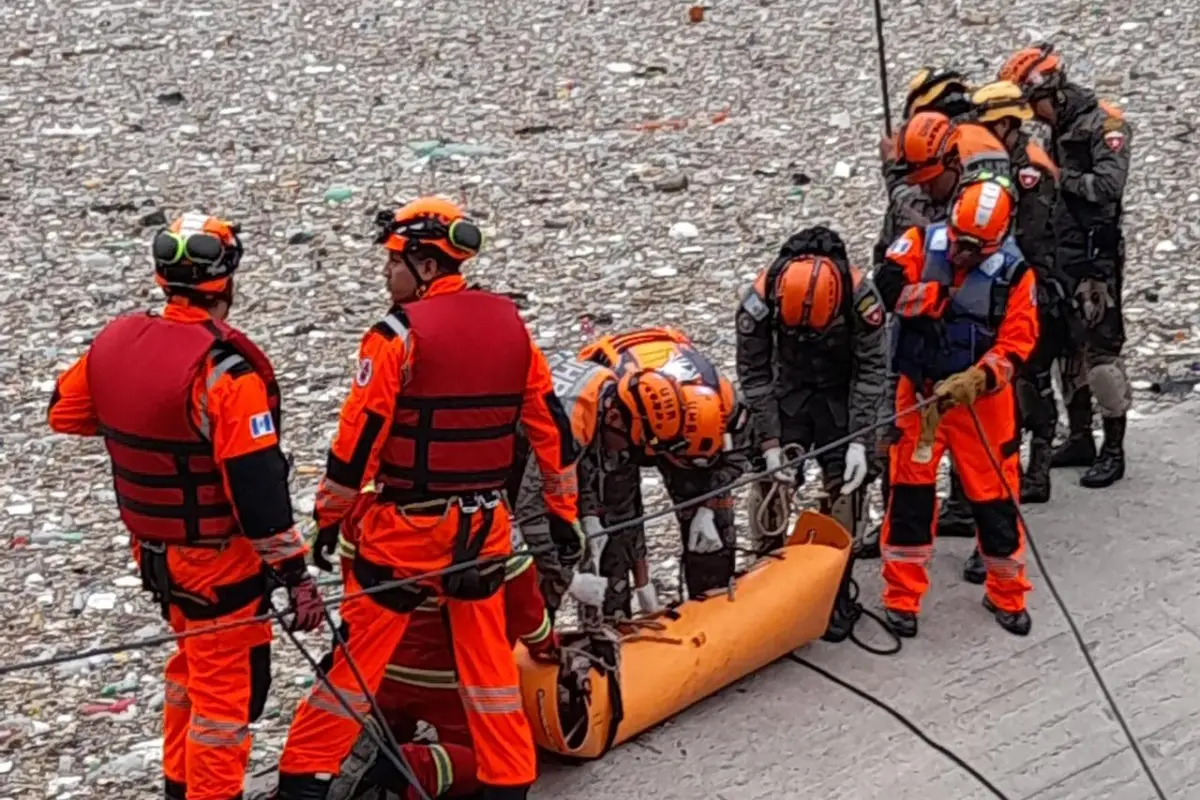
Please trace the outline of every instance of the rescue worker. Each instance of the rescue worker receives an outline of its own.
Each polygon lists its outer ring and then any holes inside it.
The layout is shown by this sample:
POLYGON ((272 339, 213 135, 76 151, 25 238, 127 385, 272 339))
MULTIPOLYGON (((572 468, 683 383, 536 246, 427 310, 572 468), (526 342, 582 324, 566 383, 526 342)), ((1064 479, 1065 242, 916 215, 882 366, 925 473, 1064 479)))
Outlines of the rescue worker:
MULTIPOLYGON (((784 464, 783 446, 794 444, 806 449, 822 446, 874 425, 887 378, 883 303, 871 281, 850 264, 844 243, 836 232, 820 226, 794 233, 781 248, 777 259, 758 275, 746 292, 736 314, 738 380, 752 414, 756 436, 768 470, 784 464)), ((873 431, 860 440, 818 456, 828 500, 822 511, 833 515, 856 539, 864 505, 861 488, 868 474, 867 453, 874 443, 873 431)), ((764 552, 782 547, 787 520, 772 520, 770 532, 759 529, 757 506, 772 488, 770 481, 752 487, 751 530, 755 532, 755 549, 764 552)), ((772 476, 790 492, 804 476, 793 468, 784 468, 772 476)))
MULTIPOLYGON (((574 446, 569 424, 555 395, 545 358, 531 339, 512 301, 486 292, 466 290, 461 267, 482 245, 481 231, 452 202, 426 196, 380 217, 380 242, 390 254, 384 272, 395 306, 361 341, 358 370, 345 403, 316 500, 322 552, 333 552, 337 525, 354 504, 361 486, 378 485, 377 501, 364 515, 348 589, 376 591, 341 606, 348 632, 348 652, 336 649, 327 678, 360 714, 370 708, 366 692, 375 693, 415 609, 429 597, 438 597, 446 613, 460 687, 485 799, 524 798, 536 776, 536 758, 529 724, 522 709, 517 669, 504 630, 504 560, 511 552, 510 517, 500 494, 513 467, 516 425, 521 424, 541 466, 552 537, 568 560, 582 558, 583 538, 578 525, 574 446), (380 590, 393 580, 455 566, 463 571, 380 590), (367 686, 359 687, 349 662, 355 663, 367 686)), ((297 710, 280 763, 280 800, 321 800, 357 737, 359 727, 320 681, 297 710)))
MULTIPOLYGON (((458 684, 450 639, 436 598, 428 598, 414 610, 403 638, 392 654, 376 699, 409 767, 429 797, 460 796, 479 790, 473 744, 458 684), (418 722, 425 722, 437 730, 437 745, 413 743, 418 722)), ((558 641, 539 586, 539 575, 533 557, 526 555, 511 559, 505 565, 504 604, 506 630, 510 647, 521 641, 535 660, 558 663, 558 641)), ((344 774, 331 788, 331 797, 358 796, 351 791, 363 785, 387 789, 410 800, 417 800, 419 795, 388 758, 371 749, 371 764, 351 775, 344 774)), ((520 527, 512 525, 512 545, 514 552, 526 548, 520 527)), ((356 526, 349 514, 342 531, 348 541, 358 541, 356 526)), ((353 574, 352 557, 343 556, 342 574, 353 574)))
MULTIPOLYGON (((881 264, 886 248, 910 226, 927 226, 945 216, 945 203, 936 203, 918 187, 905 180, 910 167, 899 155, 901 148, 900 130, 894 135, 880 138, 880 152, 883 175, 889 201, 883 229, 876 245, 873 264, 881 264)), ((903 109, 903 122, 910 120, 915 114, 925 111, 939 112, 952 121, 963 118, 972 111, 969 99, 969 84, 965 75, 955 69, 923 67, 910 81, 903 109)))
POLYGON ((1055 268, 1066 277, 1074 305, 1071 348, 1062 369, 1064 399, 1067 409, 1070 433, 1066 441, 1052 453, 1051 467, 1087 467, 1079 483, 1086 488, 1104 488, 1124 477, 1126 416, 1133 400, 1121 354, 1126 339, 1122 307, 1125 243, 1122 229, 1123 197, 1130 166, 1132 132, 1120 109, 1096 98, 1092 91, 1068 80, 1062 61, 1050 43, 1019 50, 1002 65, 999 78, 1018 84, 1026 93, 1035 116, 1051 127, 1054 156, 1061 169, 1059 199, 1054 212, 1055 268), (1101 415, 1105 440, 1098 454, 1092 434, 1093 397, 1101 415))
MULTIPOLYGON (((1023 255, 1035 273, 1038 285, 1039 337, 1034 352, 1015 381, 1021 427, 1031 433, 1029 466, 1021 472, 1021 503, 1045 503, 1050 499, 1050 459, 1058 415, 1051 376, 1053 362, 1065 349, 1068 334, 1066 325, 1068 310, 1064 281, 1054 268, 1055 241, 1053 227, 1053 215, 1057 193, 1058 167, 1021 124, 1034 116, 1021 89, 1007 80, 982 86, 972 95, 976 121, 986 126, 1005 144, 1011 159, 1017 198, 1014 235, 1023 255)), ((985 579, 985 569, 977 548, 964 568, 964 579, 981 585, 985 579)))
POLYGON ((58 378, 47 415, 50 427, 58 433, 103 437, 111 462, 117 503, 147 590, 153 595, 174 633, 187 634, 166 664, 163 728, 164 797, 173 800, 229 800, 242 797, 244 773, 251 746, 249 724, 260 717, 270 684, 271 622, 262 621, 203 636, 200 631, 269 613, 271 590, 279 583, 287 588, 295 613, 292 630, 313 630, 325 618, 320 596, 305 566, 306 547, 295 529, 287 482, 288 463, 280 447, 280 396, 269 359, 242 333, 225 322, 234 301, 234 276, 244 252, 235 225, 200 213, 187 213, 156 233, 152 247, 156 281, 168 299, 161 313, 131 313, 114 319, 98 334, 85 354, 58 378))
MULTIPOLYGON (((642 516, 641 468, 656 466, 673 503, 680 503, 730 483, 742 474, 744 463, 730 452, 733 438, 744 426, 745 414, 731 384, 681 331, 667 327, 642 329, 603 337, 582 349, 578 359, 607 367, 619 375, 615 412, 606 418, 603 435, 609 440, 603 450, 588 455, 595 463, 581 470, 588 482, 581 491, 595 498, 589 510, 599 511, 607 528, 642 516)), ((683 545, 681 567, 688 596, 695 597, 707 591, 728 586, 734 577, 736 536, 732 492, 724 492, 712 500, 676 512, 683 545)), ((608 620, 632 614, 631 594, 636 594, 641 610, 655 610, 660 605, 647 566, 644 525, 607 538, 597 546, 599 573, 610 581, 602 611, 608 620), (628 578, 633 571, 633 592, 628 578)))
MULTIPOLYGON (((618 420, 617 377, 613 371, 599 364, 578 359, 575 353, 560 351, 547 354, 555 391, 567 414, 578 450, 579 510, 581 526, 588 539, 587 551, 590 557, 582 565, 562 563, 556 550, 550 547, 549 527, 541 492, 542 477, 535 461, 530 458, 520 474, 520 481, 510 496, 516 519, 526 520, 521 529, 528 544, 541 551, 535 556, 541 588, 552 623, 561 605, 564 594, 569 594, 583 606, 598 608, 602 606, 608 581, 599 577, 599 555, 606 545, 601 518, 603 514, 598 494, 599 477, 595 474, 601 461, 614 454, 609 447, 624 448, 624 439, 606 434, 606 420, 618 420)), ((658 605, 647 596, 644 611, 658 611, 658 605)), ((644 563, 639 569, 649 572, 644 563)))
MULTIPOLYGON (((883 263, 886 250, 908 227, 923 227, 944 219, 949 197, 934 201, 920 186, 909 183, 905 178, 914 167, 899 157, 903 135, 908 131, 902 127, 897 133, 880 139, 880 151, 885 185, 889 200, 881 233, 875 245, 872 264, 876 268, 883 263)), ((943 114, 952 122, 965 118, 972 110, 969 101, 969 82, 965 74, 951 68, 923 67, 910 81, 903 109, 903 122, 910 121, 915 114, 927 111, 943 114)), ((894 428, 889 427, 876 437, 877 447, 872 459, 869 482, 879 476, 882 501, 885 506, 889 496, 887 450, 895 436, 894 428)), ((882 525, 875 525, 855 542, 855 555, 860 558, 879 558, 878 543, 882 525)), ((889 372, 885 395, 879 407, 882 416, 891 411, 896 376, 889 372)))
POLYGON ((890 624, 900 636, 916 636, 921 599, 929 587, 928 570, 935 533, 937 468, 944 450, 951 450, 974 514, 979 543, 987 569, 984 604, 1003 628, 1017 635, 1027 635, 1032 624, 1025 608, 1025 593, 1031 588, 1024 571, 1024 531, 1012 493, 1018 487, 1019 459, 1013 379, 1032 352, 1037 339, 1036 282, 1010 232, 1016 201, 1003 178, 966 183, 954 202, 947 222, 909 230, 894 244, 876 282, 880 292, 900 320, 894 360, 900 376, 896 400, 897 414, 914 406, 922 397, 937 396, 938 404, 897 419, 902 438, 891 447, 891 492, 882 535, 883 604, 890 624), (981 441, 972 412, 977 415, 987 442, 981 441))

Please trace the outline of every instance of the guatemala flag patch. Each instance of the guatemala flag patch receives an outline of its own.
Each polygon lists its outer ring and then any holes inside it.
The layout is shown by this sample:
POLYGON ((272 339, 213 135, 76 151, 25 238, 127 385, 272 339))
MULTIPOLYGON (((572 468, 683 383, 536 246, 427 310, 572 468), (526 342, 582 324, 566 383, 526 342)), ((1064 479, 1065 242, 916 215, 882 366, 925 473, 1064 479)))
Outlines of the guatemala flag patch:
POLYGON ((254 415, 250 419, 250 434, 252 438, 257 439, 275 433, 275 428, 272 416, 269 411, 254 415))

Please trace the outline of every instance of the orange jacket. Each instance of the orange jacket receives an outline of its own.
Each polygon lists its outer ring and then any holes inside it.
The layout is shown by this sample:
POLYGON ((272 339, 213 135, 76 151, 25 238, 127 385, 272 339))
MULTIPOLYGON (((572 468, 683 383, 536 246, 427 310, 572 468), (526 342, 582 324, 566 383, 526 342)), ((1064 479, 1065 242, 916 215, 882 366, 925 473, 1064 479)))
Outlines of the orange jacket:
MULTIPOLYGON (((214 459, 221 473, 226 494, 232 501, 234 512, 261 559, 277 569, 304 569, 304 555, 308 551, 299 534, 291 525, 291 507, 285 471, 281 471, 282 481, 261 481, 262 470, 252 468, 256 461, 286 464, 276 431, 252 431, 251 420, 269 411, 267 386, 261 377, 249 370, 226 369, 210 383, 218 359, 210 357, 192 383, 190 408, 196 427, 209 429, 214 459), (285 514, 289 525, 283 530, 260 530, 244 525, 247 518, 255 519, 263 516, 248 508, 250 503, 271 506, 276 515, 285 514), (207 425, 202 424, 201 414, 207 415, 207 425), (229 468, 235 463, 240 465, 235 471, 229 468)), ((55 432, 83 436, 99 436, 97 417, 88 378, 88 356, 86 352, 58 378, 48 409, 48 424, 55 432)), ((211 318, 206 310, 175 300, 165 306, 161 316, 175 322, 202 324, 211 318)))
MULTIPOLYGON (((1037 342, 1039 331, 1036 276, 1032 269, 1026 269, 1009 291, 1005 315, 998 328, 996 342, 976 363, 988 374, 988 389, 996 389, 1008 385, 1030 356, 1037 342)), ((908 229, 888 250, 883 270, 898 270, 903 273, 903 284, 915 284, 921 281, 925 263, 925 234, 922 228, 914 227, 908 229)), ((965 270, 955 272, 954 287, 960 286, 968 274, 965 270)), ((890 308, 895 308, 895 299, 891 298, 890 308)))
MULTIPOLYGON (((420 337, 388 336, 374 326, 365 334, 360 345, 359 371, 341 410, 339 425, 330 449, 328 468, 318 487, 314 512, 320 529, 340 524, 354 503, 362 487, 374 484, 379 468, 381 451, 392 425, 397 398, 403 390, 406 377, 420 358, 420 337)), ((568 522, 577 521, 577 482, 574 462, 562 458, 573 451, 571 426, 554 398, 552 377, 544 355, 530 338, 530 368, 519 421, 532 447, 543 476, 543 494, 549 511, 568 522)), ((424 296, 433 297, 465 290, 465 279, 457 274, 436 279, 424 296)))

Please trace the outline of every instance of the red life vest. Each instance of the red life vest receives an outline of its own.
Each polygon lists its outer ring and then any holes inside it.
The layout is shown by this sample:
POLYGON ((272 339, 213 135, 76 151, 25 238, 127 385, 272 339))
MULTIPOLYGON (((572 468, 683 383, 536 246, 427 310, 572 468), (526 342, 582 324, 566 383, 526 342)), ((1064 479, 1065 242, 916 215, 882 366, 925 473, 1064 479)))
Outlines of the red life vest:
MULTIPOLYGON (((171 544, 219 543, 241 533, 206 431, 196 426, 192 406, 193 386, 215 346, 223 342, 244 359, 265 382, 277 433, 280 429, 279 394, 269 360, 243 333, 215 320, 180 322, 149 314, 133 314, 116 318, 93 341, 88 358, 88 378, 99 426, 111 459, 114 485, 122 520, 135 540, 171 544)), ((202 426, 208 424, 201 409, 202 426)))
POLYGON ((396 404, 392 427, 381 453, 379 473, 383 499, 395 502, 409 502, 503 488, 514 465, 517 427, 531 363, 529 335, 512 300, 482 291, 465 290, 421 299, 390 313, 387 326, 408 336, 414 357, 396 404))

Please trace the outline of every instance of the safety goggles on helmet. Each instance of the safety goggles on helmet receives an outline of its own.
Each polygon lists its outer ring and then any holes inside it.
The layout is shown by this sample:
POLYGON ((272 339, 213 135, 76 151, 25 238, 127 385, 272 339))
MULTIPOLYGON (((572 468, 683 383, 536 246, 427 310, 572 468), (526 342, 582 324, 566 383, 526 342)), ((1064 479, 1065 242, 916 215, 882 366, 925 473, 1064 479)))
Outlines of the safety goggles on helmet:
POLYGON ((401 237, 404 241, 403 250, 411 250, 423 244, 445 241, 457 250, 473 255, 478 253, 482 247, 482 232, 475 223, 467 219, 456 219, 448 225, 433 217, 427 216, 401 221, 396 220, 393 212, 379 211, 376 217, 375 224, 381 228, 375 240, 376 244, 386 244, 394 237, 401 237))
POLYGON ((229 235, 225 237, 210 229, 175 231, 170 228, 159 229, 152 242, 151 250, 156 272, 164 284, 174 287, 201 287, 205 284, 230 277, 236 269, 242 256, 242 248, 237 236, 238 226, 225 223, 229 235))

